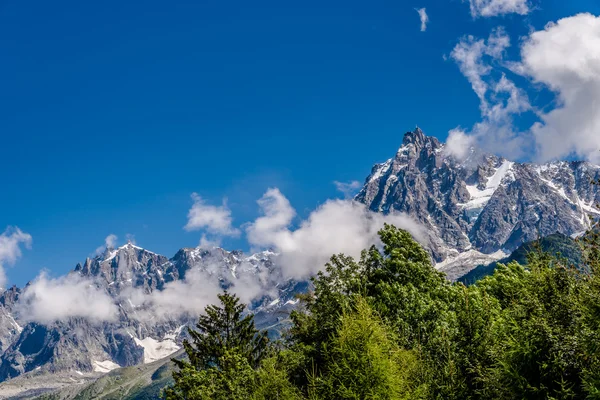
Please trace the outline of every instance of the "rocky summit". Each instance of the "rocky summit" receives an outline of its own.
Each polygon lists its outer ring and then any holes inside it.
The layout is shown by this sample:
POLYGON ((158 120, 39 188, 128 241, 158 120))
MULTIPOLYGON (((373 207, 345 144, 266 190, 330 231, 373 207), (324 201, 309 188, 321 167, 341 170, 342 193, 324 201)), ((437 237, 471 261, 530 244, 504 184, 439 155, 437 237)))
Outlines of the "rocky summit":
POLYGON ((576 235, 590 227, 590 217, 600 214, 595 206, 600 200, 600 190, 590 182, 600 177, 600 166, 578 161, 538 164, 516 162, 484 152, 474 147, 469 149, 464 160, 451 155, 447 146, 434 137, 427 136, 418 127, 415 131, 406 133, 401 146, 393 158, 374 166, 356 200, 365 204, 373 211, 385 213, 400 212, 408 214, 425 227, 429 237, 429 249, 439 269, 446 272, 451 279, 458 278, 477 265, 502 258, 522 244, 555 233, 576 235))

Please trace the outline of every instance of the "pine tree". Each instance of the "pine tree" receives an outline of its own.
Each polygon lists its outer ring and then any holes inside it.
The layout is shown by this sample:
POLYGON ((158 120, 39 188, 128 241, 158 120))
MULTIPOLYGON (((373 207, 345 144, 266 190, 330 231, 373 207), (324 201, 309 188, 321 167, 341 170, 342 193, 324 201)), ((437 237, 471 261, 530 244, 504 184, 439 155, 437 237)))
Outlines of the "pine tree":
MULTIPOLYGON (((223 387, 230 386, 230 390, 241 382, 227 380, 227 376, 239 376, 239 369, 241 368, 250 373, 259 366, 261 361, 266 357, 269 351, 269 341, 266 332, 259 332, 255 327, 253 315, 249 314, 244 317, 243 312, 246 306, 240 302, 239 298, 226 291, 218 296, 221 306, 211 305, 205 308, 205 315, 201 315, 196 326, 197 330, 188 328, 191 341, 185 340, 183 344, 189 361, 173 359, 179 370, 173 373, 175 385, 165 391, 166 399, 203 399, 204 394, 198 392, 198 388, 214 383, 215 373, 220 378, 228 381, 218 386, 223 387), (245 364, 249 368, 242 368, 245 364)), ((253 380, 249 378, 242 380, 247 384, 253 380)))

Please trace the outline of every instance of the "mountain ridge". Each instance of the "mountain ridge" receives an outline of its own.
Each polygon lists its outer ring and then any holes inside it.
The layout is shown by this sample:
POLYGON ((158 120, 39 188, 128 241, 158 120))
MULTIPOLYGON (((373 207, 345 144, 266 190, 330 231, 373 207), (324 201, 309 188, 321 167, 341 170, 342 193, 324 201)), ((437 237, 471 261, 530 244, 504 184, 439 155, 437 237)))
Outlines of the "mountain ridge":
POLYGON ((405 134, 401 146, 393 157, 382 163, 375 164, 355 200, 364 204, 372 211, 384 213, 403 212, 417 220, 429 232, 430 251, 439 269, 446 272, 453 280, 476 265, 457 266, 447 261, 472 250, 476 257, 502 258, 522 244, 556 232, 571 236, 590 228, 589 214, 600 215, 594 205, 600 202, 600 189, 589 182, 600 178, 600 167, 584 161, 560 161, 541 164, 515 162, 471 147, 463 160, 449 154, 447 146, 434 137, 427 136, 418 128, 405 134))

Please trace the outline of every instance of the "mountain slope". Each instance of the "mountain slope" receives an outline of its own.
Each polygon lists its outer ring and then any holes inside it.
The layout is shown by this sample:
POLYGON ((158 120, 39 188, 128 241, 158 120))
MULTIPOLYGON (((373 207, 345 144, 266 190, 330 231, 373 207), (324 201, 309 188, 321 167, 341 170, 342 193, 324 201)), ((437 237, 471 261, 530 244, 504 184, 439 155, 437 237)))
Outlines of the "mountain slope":
POLYGON ((356 200, 367 205, 371 210, 384 213, 405 212, 421 223, 429 234, 431 253, 439 268, 453 280, 478 265, 469 258, 502 258, 522 244, 557 232, 569 236, 590 228, 589 214, 600 215, 593 206, 600 201, 600 189, 590 184, 591 180, 600 178, 600 167, 586 162, 555 162, 541 165, 515 162, 471 148, 466 159, 458 160, 447 153, 446 145, 433 137, 428 137, 418 128, 413 132, 405 133, 402 145, 393 158, 374 166, 356 200), (452 263, 453 258, 470 251, 470 255, 458 263, 452 263))
MULTIPOLYGON (((170 357, 149 364, 117 369, 87 384, 70 386, 61 390, 35 397, 39 400, 89 400, 93 399, 116 400, 143 400, 158 399, 163 388, 173 383, 172 374, 174 367, 170 357)), ((180 357, 185 353, 181 350, 172 356, 180 357)))

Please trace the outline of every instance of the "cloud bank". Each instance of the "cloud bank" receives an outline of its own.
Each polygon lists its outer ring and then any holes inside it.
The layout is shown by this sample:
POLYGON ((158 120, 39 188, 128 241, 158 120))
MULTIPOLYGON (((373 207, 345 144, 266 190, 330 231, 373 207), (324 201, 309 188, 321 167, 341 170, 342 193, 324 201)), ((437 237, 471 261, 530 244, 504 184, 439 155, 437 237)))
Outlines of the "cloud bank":
POLYGON ((105 321, 114 321, 118 314, 118 309, 113 300, 107 293, 95 286, 93 282, 76 274, 71 274, 55 279, 51 278, 43 271, 22 293, 16 306, 16 311, 22 320, 28 322, 33 321, 44 324, 48 324, 70 318, 84 318, 94 323, 99 323, 105 321))
POLYGON ((423 243, 425 243, 425 235, 418 223, 403 214, 387 215, 371 212, 362 204, 347 200, 329 200, 315 210, 295 230, 290 227, 296 213, 285 196, 277 189, 269 189, 258 203, 263 214, 246 228, 249 244, 262 248, 271 247, 280 254, 279 263, 282 267, 284 276, 292 278, 305 278, 320 270, 333 254, 344 253, 351 256, 358 257, 363 249, 379 242, 377 232, 386 222, 407 230, 423 243))
POLYGON ((7 282, 4 267, 6 265, 13 265, 22 255, 21 245, 27 248, 31 248, 32 238, 30 234, 21 231, 18 227, 8 227, 0 236, 0 288, 4 288, 7 282))

